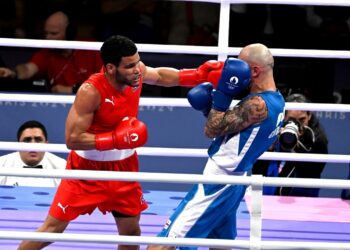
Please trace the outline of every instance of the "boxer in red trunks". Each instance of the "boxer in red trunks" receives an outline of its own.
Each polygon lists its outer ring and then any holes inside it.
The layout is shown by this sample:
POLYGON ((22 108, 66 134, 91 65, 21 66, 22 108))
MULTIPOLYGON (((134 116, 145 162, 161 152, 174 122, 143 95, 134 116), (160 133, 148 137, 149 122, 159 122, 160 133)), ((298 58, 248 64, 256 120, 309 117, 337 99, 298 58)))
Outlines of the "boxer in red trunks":
MULTIPOLYGON (((137 119, 140 95, 143 83, 167 87, 176 86, 190 87, 210 79, 213 83, 218 81, 223 63, 212 61, 207 61, 196 69, 186 69, 180 70, 165 67, 153 68, 146 66, 140 59, 135 43, 123 36, 113 36, 105 41, 101 48, 101 55, 104 66, 101 71, 90 76, 82 85, 78 91, 74 102, 68 114, 66 122, 66 144, 71 151, 68 157, 66 169, 94 170, 99 171, 138 171, 138 160, 135 148, 142 146, 147 142, 147 129, 145 124, 137 119)), ((42 225, 37 231, 62 233, 70 222, 82 214, 90 214, 97 208, 103 213, 111 212, 115 219, 119 234, 122 235, 139 236, 141 232, 139 222, 141 212, 147 208, 139 182, 116 181, 78 180, 63 179, 56 193, 47 217, 42 225)), ((41 249, 52 242, 45 242, 23 241, 18 249, 41 249)), ((117 249, 139 249, 139 246, 131 246, 119 245, 117 249)))

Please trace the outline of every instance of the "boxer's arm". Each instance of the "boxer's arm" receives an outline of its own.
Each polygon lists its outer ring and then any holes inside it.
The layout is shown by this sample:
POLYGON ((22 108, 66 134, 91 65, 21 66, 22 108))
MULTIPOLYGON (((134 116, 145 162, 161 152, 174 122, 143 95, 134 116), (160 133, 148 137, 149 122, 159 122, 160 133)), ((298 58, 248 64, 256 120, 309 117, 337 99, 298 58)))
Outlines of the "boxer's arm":
POLYGON ((92 84, 84 83, 79 89, 76 95, 75 100, 69 112, 66 120, 66 124, 65 137, 67 146, 69 149, 84 150, 95 149, 95 135, 87 132, 87 131, 91 124, 94 116, 94 113, 97 109, 99 105, 100 101, 100 96, 97 90, 92 84))
POLYGON ((143 78, 145 83, 152 85, 156 85, 166 87, 182 86, 185 87, 193 87, 201 83, 206 82, 211 82, 216 86, 221 74, 221 70, 223 66, 224 62, 212 61, 208 61, 201 65, 197 68, 191 69, 185 69, 179 70, 174 68, 166 67, 161 67, 155 68, 144 66, 144 73, 143 78))
POLYGON ((143 79, 144 83, 151 84, 149 85, 154 85, 166 87, 171 87, 178 86, 179 84, 179 70, 175 69, 176 68, 164 67, 154 68, 146 66, 145 69, 143 79))
POLYGON ((188 69, 184 69, 180 70, 179 75, 179 82, 180 86, 188 87, 192 87, 196 86, 201 83, 205 82, 209 82, 216 86, 219 80, 224 63, 224 62, 217 61, 213 60, 209 60, 202 64, 197 68, 188 69), (215 72, 215 74, 211 73, 215 72))
POLYGON ((215 137, 233 133, 237 133, 253 124, 261 122, 267 117, 268 113, 267 107, 265 101, 259 96, 252 96, 239 105, 236 105, 232 110, 228 110, 225 112, 218 111, 211 108, 205 128, 205 133, 210 139, 215 137))

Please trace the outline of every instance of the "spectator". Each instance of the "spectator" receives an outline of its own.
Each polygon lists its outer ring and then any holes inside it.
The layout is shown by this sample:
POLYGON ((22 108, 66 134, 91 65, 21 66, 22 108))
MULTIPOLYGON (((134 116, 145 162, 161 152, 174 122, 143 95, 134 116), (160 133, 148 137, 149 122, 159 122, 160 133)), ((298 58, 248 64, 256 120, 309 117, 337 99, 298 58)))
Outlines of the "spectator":
MULTIPOLYGON (((285 122, 292 121, 299 124, 299 137, 293 149, 289 150, 285 148, 283 150, 281 139, 270 149, 273 151, 289 151, 299 153, 309 153, 328 154, 328 139, 317 117, 313 112, 307 111, 290 110, 286 112, 285 122)), ((315 178, 320 179, 321 175, 326 163, 324 162, 310 162, 278 161, 267 161, 257 161, 254 165, 253 170, 253 174, 261 174, 265 176, 273 176, 297 178, 315 178)), ((266 187, 264 189, 264 194, 269 195, 303 196, 308 197, 318 197, 319 193, 319 188, 279 187, 266 187)), ((310 102, 304 95, 295 93, 286 97, 286 102, 291 102, 306 103, 310 102)))
MULTIPOLYGON (((0 167, 13 168, 54 169, 64 169, 67 161, 51 153, 47 152, 25 151, 20 151, 5 155, 0 157, 0 167)), ((46 129, 43 124, 33 119, 22 124, 17 131, 17 142, 34 143, 48 143, 48 138, 46 129)), ((41 186, 54 187, 58 185, 60 181, 59 179, 43 178, 15 177, 4 176, 0 176, 0 184, 3 185, 26 186, 41 186)))
MULTIPOLYGON (((91 74, 99 71, 103 65, 98 51, 64 49, 47 49, 45 48, 35 52, 30 61, 26 63, 17 65, 14 70, 7 68, 0 68, 0 77, 8 77, 22 79, 43 78, 48 80, 51 88, 51 92, 56 93, 72 93, 75 86, 78 86, 91 74)), ((59 11, 54 13, 48 17, 45 23, 45 38, 49 40, 74 40, 74 29, 67 16, 65 13, 59 11)))

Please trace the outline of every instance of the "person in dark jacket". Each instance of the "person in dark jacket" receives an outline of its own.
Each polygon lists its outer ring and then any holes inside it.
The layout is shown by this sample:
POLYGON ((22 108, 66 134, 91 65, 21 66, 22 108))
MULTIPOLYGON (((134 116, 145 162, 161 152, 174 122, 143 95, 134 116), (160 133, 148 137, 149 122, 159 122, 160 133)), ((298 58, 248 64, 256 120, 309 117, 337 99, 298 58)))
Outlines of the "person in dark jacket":
MULTIPOLYGON (((270 151, 321 154, 328 154, 328 139, 326 134, 315 113, 309 111, 291 110, 287 110, 285 116, 285 124, 281 131, 282 135, 292 123, 298 131, 297 139, 293 145, 286 145, 286 143, 281 141, 282 137, 280 134, 279 140, 272 147, 270 151)), ((271 161, 259 160, 254 165, 253 170, 253 174, 260 174, 264 176, 273 176, 293 178, 311 178, 320 179, 324 168, 326 164, 325 162, 311 162, 289 161, 271 161)), ((265 186, 263 192, 267 195, 301 196, 308 197, 318 197, 319 193, 319 188, 287 187, 273 187, 265 186)), ((311 103, 303 94, 294 93, 285 98, 286 102, 311 103)))

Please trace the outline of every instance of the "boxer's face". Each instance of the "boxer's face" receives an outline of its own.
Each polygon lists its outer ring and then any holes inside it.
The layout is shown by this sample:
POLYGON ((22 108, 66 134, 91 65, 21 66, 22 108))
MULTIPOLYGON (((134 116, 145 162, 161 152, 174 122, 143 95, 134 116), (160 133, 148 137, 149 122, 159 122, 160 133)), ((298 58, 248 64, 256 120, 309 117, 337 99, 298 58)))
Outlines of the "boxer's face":
MULTIPOLYGON (((28 128, 24 130, 23 131, 19 139, 19 142, 32 143, 47 143, 47 141, 43 132, 40 128, 28 128)), ((45 153, 46 152, 28 151, 20 151, 19 153, 22 160, 26 165, 33 166, 37 165, 43 158, 45 153)))
POLYGON ((136 87, 138 86, 140 82, 139 81, 141 76, 140 57, 138 53, 137 53, 132 56, 127 57, 123 57, 118 67, 117 66, 116 79, 118 83, 120 83, 131 86, 132 87, 136 87))
POLYGON ((299 123, 303 126, 309 126, 309 122, 311 118, 311 113, 310 113, 306 111, 290 110, 286 112, 285 120, 292 118, 299 121, 299 123))

